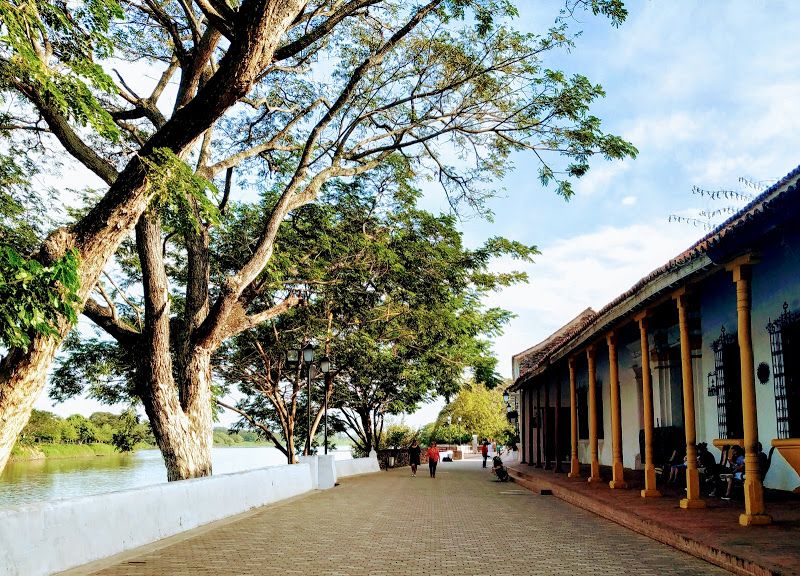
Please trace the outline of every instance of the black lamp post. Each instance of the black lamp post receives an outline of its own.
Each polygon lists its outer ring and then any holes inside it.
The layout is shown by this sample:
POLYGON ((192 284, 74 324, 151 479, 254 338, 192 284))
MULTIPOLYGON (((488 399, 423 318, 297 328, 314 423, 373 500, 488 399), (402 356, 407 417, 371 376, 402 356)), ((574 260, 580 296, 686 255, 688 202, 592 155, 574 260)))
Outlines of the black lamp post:
MULTIPOLYGON (((307 378, 307 454, 310 455, 311 450, 311 370, 313 365, 314 353, 314 346, 309 342, 301 350, 293 349, 289 349, 286 353, 287 363, 291 366, 297 366, 301 359, 306 366, 307 378)), ((319 362, 320 373, 326 374, 330 371, 331 363, 329 357, 322 357, 319 362)), ((327 390, 325 390, 324 399, 325 422, 324 426, 325 442, 325 454, 327 454, 327 390)))
POLYGON ((308 436, 307 454, 311 456, 311 369, 314 356, 314 349, 310 342, 302 348, 302 354, 303 360, 306 365, 307 377, 307 438, 308 436))
POLYGON ((327 382, 327 375, 330 371, 331 363, 329 358, 326 356, 319 360, 320 371, 324 374, 324 382, 325 386, 323 391, 324 397, 324 454, 328 455, 328 405, 327 382))

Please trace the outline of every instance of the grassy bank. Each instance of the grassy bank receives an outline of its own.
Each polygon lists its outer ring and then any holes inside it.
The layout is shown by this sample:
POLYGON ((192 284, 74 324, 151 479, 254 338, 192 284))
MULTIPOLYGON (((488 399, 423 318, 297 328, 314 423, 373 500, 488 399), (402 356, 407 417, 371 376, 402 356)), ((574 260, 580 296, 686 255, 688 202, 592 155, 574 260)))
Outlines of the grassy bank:
MULTIPOLYGON (((99 443, 89 444, 57 444, 40 443, 32 445, 24 446, 19 444, 12 449, 11 458, 12 461, 34 460, 48 458, 58 459, 61 458, 85 458, 101 456, 116 455, 120 453, 111 445, 99 443)), ((136 449, 146 449, 151 447, 147 444, 137 445, 136 449)))

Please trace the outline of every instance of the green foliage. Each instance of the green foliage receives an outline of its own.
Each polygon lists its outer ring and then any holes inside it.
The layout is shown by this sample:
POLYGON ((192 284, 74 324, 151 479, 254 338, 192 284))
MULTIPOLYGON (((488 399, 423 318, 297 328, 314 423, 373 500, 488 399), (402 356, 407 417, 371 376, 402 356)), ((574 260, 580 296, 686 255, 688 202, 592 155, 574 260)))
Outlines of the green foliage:
POLYGON ((87 418, 77 413, 64 419, 50 412, 34 409, 28 423, 19 436, 18 445, 25 446, 48 444, 78 444, 89 445, 102 444, 113 446, 117 451, 128 452, 143 444, 151 445, 155 442, 149 424, 140 422, 136 413, 130 409, 118 415, 106 412, 97 412, 87 418))
POLYGON ((380 446, 382 448, 398 448, 408 446, 416 435, 416 432, 408 426, 403 424, 394 424, 389 426, 388 426, 383 435, 380 446))
POLYGON ((9 246, 0 246, 0 342, 7 347, 28 348, 33 333, 53 335, 57 334, 57 323, 62 316, 71 324, 77 321, 76 308, 79 302, 76 292, 80 286, 77 273, 78 259, 76 250, 70 251, 62 258, 47 267, 36 260, 23 257, 9 246))
MULTIPOLYGON (((369 435, 377 443, 383 415, 412 411, 419 403, 439 394, 456 394, 467 370, 471 369, 475 378, 493 387, 499 380, 490 342, 511 316, 507 311, 482 306, 482 295, 525 278, 522 274, 495 274, 487 270, 494 258, 507 256, 528 262, 537 249, 501 238, 493 238, 476 250, 465 249, 454 216, 431 214, 416 207, 419 192, 397 177, 403 166, 399 163, 385 168, 384 179, 356 178, 352 183, 334 182, 323 191, 321 204, 299 208, 280 229, 275 254, 260 282, 263 287, 275 286, 276 300, 286 284, 303 291, 305 306, 286 312, 273 322, 237 338, 215 362, 229 386, 237 386, 246 397, 237 406, 278 433, 284 425, 273 404, 280 394, 283 403, 297 402, 298 413, 305 414, 304 387, 293 388, 298 373, 284 370, 285 348, 310 339, 326 343, 337 368, 331 407, 340 410, 332 419, 337 430, 359 428, 362 449, 367 449, 369 435), (269 367, 254 345, 259 341, 268 359, 269 367)), ((213 237, 224 270, 235 270, 259 221, 253 211, 235 205, 213 237)), ((304 417, 296 420, 295 435, 301 439, 306 433, 304 417)), ((317 410, 320 395, 311 398, 317 410)))
POLYGON ((498 389, 490 390, 483 385, 473 383, 462 388, 455 400, 443 409, 436 422, 436 436, 440 437, 454 434, 461 438, 468 438, 476 433, 480 439, 489 438, 505 441, 512 429, 506 417, 505 405, 502 398, 502 391, 498 389), (449 416, 451 420, 451 425, 446 424, 449 416))
POLYGON ((111 57, 114 46, 108 33, 111 22, 124 16, 121 6, 116 0, 86 0, 79 2, 52 2, 48 0, 0 0, 0 20, 3 24, 0 40, 0 47, 11 56, 3 63, 1 76, 12 75, 23 80, 31 91, 39 93, 39 97, 67 117, 82 126, 90 125, 103 137, 113 140, 118 138, 119 132, 111 116, 102 106, 93 93, 93 89, 106 93, 116 93, 115 83, 94 60, 111 57), (45 39, 51 54, 44 50, 45 39))
POLYGON ((113 432, 111 442, 118 451, 123 452, 132 452, 138 444, 147 438, 147 426, 140 423, 138 415, 132 410, 127 410, 121 414, 117 420, 116 430, 113 432))
POLYGON ((221 427, 215 427, 213 433, 213 442, 215 446, 223 446, 230 447, 242 444, 246 442, 259 442, 259 436, 255 432, 249 431, 238 432, 221 427))
POLYGON ((148 180, 155 193, 151 209, 158 211, 167 229, 184 233, 190 230, 199 230, 204 223, 215 225, 219 223, 219 213, 217 207, 208 197, 206 193, 219 194, 216 186, 210 181, 195 173, 189 165, 167 148, 157 148, 147 157, 141 158, 148 171, 148 180))
POLYGON ((429 446, 432 440, 435 439, 434 434, 436 427, 436 422, 426 424, 419 429, 417 433, 417 438, 420 445, 425 446, 429 446))
POLYGON ((56 361, 56 367, 50 377, 49 397, 56 402, 61 402, 86 392, 90 397, 108 405, 135 401, 136 397, 135 352, 112 341, 95 338, 82 339, 78 331, 74 329, 65 340, 61 350, 65 353, 56 361))

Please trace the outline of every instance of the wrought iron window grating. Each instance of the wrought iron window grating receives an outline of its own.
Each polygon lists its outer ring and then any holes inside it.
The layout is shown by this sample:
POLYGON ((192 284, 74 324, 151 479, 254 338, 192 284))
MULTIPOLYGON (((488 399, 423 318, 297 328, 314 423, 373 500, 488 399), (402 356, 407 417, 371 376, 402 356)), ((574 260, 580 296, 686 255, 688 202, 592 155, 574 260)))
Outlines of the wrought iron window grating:
POLYGON ((786 358, 792 354, 796 355, 799 351, 796 338, 800 333, 800 313, 789 310, 788 302, 784 302, 783 311, 776 320, 768 322, 767 327, 770 337, 770 343, 772 359, 772 368, 776 409, 777 434, 778 438, 783 439, 792 437, 792 423, 790 417, 790 395, 799 396, 798 391, 792 388, 798 385, 794 381, 796 377, 795 370, 787 367, 786 358))

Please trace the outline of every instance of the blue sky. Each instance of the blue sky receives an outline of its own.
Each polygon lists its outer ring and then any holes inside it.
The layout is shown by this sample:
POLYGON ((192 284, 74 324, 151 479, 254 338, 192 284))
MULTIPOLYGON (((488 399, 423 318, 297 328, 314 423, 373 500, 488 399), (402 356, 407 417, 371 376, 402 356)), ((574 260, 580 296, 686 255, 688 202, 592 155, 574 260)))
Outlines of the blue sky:
MULTIPOLYGON (((669 214, 690 215, 710 206, 691 194, 693 184, 708 189, 743 189, 737 178, 772 182, 800 164, 798 137, 800 133, 800 44, 797 40, 800 2, 785 0, 630 0, 628 21, 614 29, 606 19, 581 13, 572 28, 584 31, 571 52, 549 55, 548 66, 585 75, 605 88, 607 96, 592 109, 604 121, 604 129, 628 138, 641 152, 636 160, 610 163, 597 158, 588 174, 575 185, 576 196, 568 203, 538 184, 536 165, 523 155, 516 158, 516 166, 500 185, 505 191, 489 205, 496 215, 492 223, 473 218, 462 223, 467 244, 476 246, 492 234, 537 245, 542 253, 534 264, 525 266, 531 283, 504 290, 487 301, 518 314, 495 344, 501 374, 511 376, 511 356, 539 342, 588 306, 598 309, 704 234, 703 229, 667 221, 669 214)), ((556 17, 561 0, 519 0, 519 26, 530 31, 543 31, 556 17)), ((438 402, 405 419, 416 427, 434 419, 442 403, 438 402)), ((76 399, 56 408, 62 414, 99 409, 94 403, 76 399)), ((518 262, 497 262, 496 270, 520 269, 518 262)), ((44 395, 37 406, 50 408, 44 395)))
MULTIPOLYGON (((499 262, 496 269, 524 269, 530 276, 529 284, 506 289, 488 301, 518 314, 495 344, 501 375, 511 377, 511 356, 539 342, 589 306, 597 310, 700 238, 706 231, 691 225, 667 222, 669 214, 694 215, 700 210, 722 206, 692 195, 690 188, 746 190, 738 180, 741 176, 757 182, 778 180, 800 163, 800 44, 797 30, 800 23, 800 2, 755 0, 628 1, 629 19, 618 29, 603 19, 585 14, 573 26, 584 31, 570 54, 551 55, 548 66, 583 75, 604 87, 607 97, 592 108, 603 121, 605 130, 624 136, 640 150, 637 159, 620 162, 593 161, 591 171, 575 186, 576 196, 568 203, 538 185, 534 163, 522 155, 503 183, 506 192, 490 204, 495 214, 494 223, 472 220, 464 223, 465 240, 474 246, 490 235, 500 235, 540 247, 536 263, 522 268, 514 262, 499 262)), ((553 20, 559 1, 535 2, 519 1, 520 25, 530 31, 540 31, 553 20)), ((415 426, 434 420, 441 401, 404 420, 415 426)))

